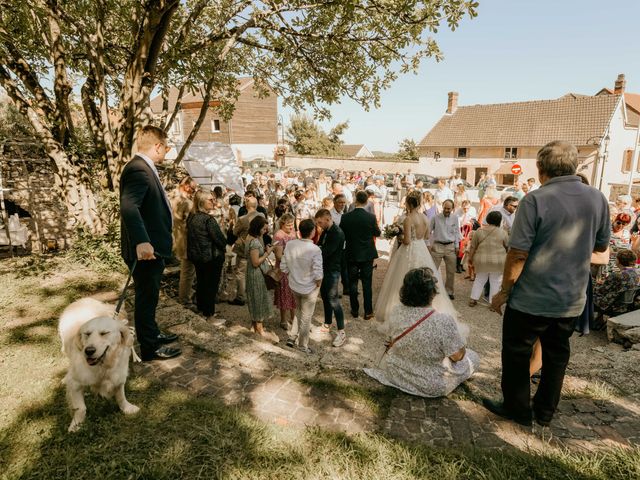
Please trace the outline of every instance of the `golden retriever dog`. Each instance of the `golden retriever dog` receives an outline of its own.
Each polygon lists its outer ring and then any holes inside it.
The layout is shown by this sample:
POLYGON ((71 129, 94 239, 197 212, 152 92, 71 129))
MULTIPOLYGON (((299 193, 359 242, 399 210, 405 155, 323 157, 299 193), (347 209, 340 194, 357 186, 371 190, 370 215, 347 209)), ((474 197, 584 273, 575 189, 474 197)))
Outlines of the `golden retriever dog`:
POLYGON ((88 388, 106 398, 115 398, 121 411, 126 414, 134 414, 140 411, 138 407, 128 402, 125 395, 125 384, 128 376, 129 360, 133 345, 133 337, 126 322, 114 319, 114 307, 90 298, 85 298, 72 303, 63 312, 59 321, 59 332, 63 345, 62 349, 71 362, 65 380, 68 400, 73 413, 73 418, 68 430, 72 432, 79 429, 86 416, 86 407, 84 399, 84 390, 88 388))

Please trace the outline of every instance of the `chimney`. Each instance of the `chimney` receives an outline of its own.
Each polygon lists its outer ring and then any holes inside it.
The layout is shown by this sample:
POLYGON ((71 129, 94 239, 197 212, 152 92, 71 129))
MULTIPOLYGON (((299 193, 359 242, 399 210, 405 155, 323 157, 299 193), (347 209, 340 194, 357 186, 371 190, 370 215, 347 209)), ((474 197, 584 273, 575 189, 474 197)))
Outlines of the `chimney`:
POLYGON ((623 74, 619 74, 615 82, 614 94, 619 95, 624 93, 625 91, 626 84, 625 75, 623 74))
POLYGON ((453 114, 457 110, 458 104, 458 92, 449 92, 448 95, 448 101, 446 113, 449 114, 453 114))

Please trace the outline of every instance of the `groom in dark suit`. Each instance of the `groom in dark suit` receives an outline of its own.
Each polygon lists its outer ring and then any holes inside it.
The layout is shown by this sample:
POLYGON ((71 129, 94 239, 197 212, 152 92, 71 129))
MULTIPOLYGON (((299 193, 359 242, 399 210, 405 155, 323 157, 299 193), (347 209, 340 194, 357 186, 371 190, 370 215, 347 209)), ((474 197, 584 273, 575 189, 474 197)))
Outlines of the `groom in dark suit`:
POLYGON ((124 167, 120 181, 121 237, 121 256, 130 269, 134 268, 134 261, 138 260, 133 273, 135 288, 135 306, 134 321, 143 361, 172 358, 180 354, 180 349, 161 345, 177 340, 177 335, 161 333, 154 317, 159 298, 160 283, 165 264, 165 259, 172 256, 172 220, 170 204, 159 178, 156 165, 162 163, 168 150, 166 133, 158 127, 147 125, 139 131, 137 139, 138 154, 124 167))
POLYGON ((379 237, 381 233, 375 215, 364 210, 368 202, 368 194, 364 191, 357 191, 355 198, 355 206, 354 210, 343 215, 340 224, 345 236, 346 242, 345 256, 347 260, 351 313, 355 319, 359 314, 358 287, 358 278, 362 282, 364 305, 364 319, 368 320, 374 318, 372 292, 373 260, 379 257, 375 245, 375 237, 379 237))

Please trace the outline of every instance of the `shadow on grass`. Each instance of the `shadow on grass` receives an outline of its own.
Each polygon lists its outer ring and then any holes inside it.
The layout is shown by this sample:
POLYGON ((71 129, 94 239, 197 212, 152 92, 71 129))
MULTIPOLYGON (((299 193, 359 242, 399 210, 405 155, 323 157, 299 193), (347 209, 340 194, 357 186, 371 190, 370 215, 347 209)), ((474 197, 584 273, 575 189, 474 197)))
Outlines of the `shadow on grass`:
POLYGON ((51 318, 46 319, 42 319, 29 323, 6 329, 6 336, 2 343, 19 345, 30 344, 50 344, 58 341, 56 329, 56 320, 51 318))
POLYGON ((264 424, 238 409, 226 406, 216 399, 195 397, 179 389, 172 389, 138 376, 129 380, 128 399, 141 407, 141 413, 131 417, 121 415, 114 402, 87 396, 88 417, 85 424, 77 434, 66 433, 71 414, 65 404, 63 387, 59 386, 46 398, 20 412, 12 425, 0 433, 0 470, 6 479, 29 478, 146 478, 163 479, 188 478, 245 479, 272 478, 292 479, 317 478, 345 479, 430 478, 448 479, 557 478, 584 480, 591 479, 632 478, 640 472, 620 467, 628 459, 624 453, 612 452, 598 457, 598 469, 586 469, 587 456, 574 455, 571 459, 512 452, 445 450, 409 445, 375 434, 348 435, 328 432, 315 428, 296 430, 264 424))
POLYGON ((84 276, 79 278, 74 278, 66 279, 62 284, 49 286, 42 286, 37 291, 37 295, 42 299, 47 299, 53 296, 65 298, 65 306, 81 297, 88 296, 104 291, 112 291, 120 288, 120 283, 117 279, 109 278, 103 278, 89 279, 84 276))

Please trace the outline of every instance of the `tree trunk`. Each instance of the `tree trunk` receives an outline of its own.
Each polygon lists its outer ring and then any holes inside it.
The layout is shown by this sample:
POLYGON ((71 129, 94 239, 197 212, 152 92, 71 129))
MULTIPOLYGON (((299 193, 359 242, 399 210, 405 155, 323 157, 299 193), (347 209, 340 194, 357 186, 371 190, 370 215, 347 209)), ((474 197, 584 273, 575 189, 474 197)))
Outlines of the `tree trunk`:
POLYGON ((85 226, 92 233, 102 233, 103 222, 100 218, 96 206, 95 195, 89 184, 81 180, 84 176, 81 167, 74 165, 63 151, 47 151, 49 157, 53 160, 55 167, 55 185, 64 200, 68 213, 65 227, 70 232, 81 226, 85 226))

